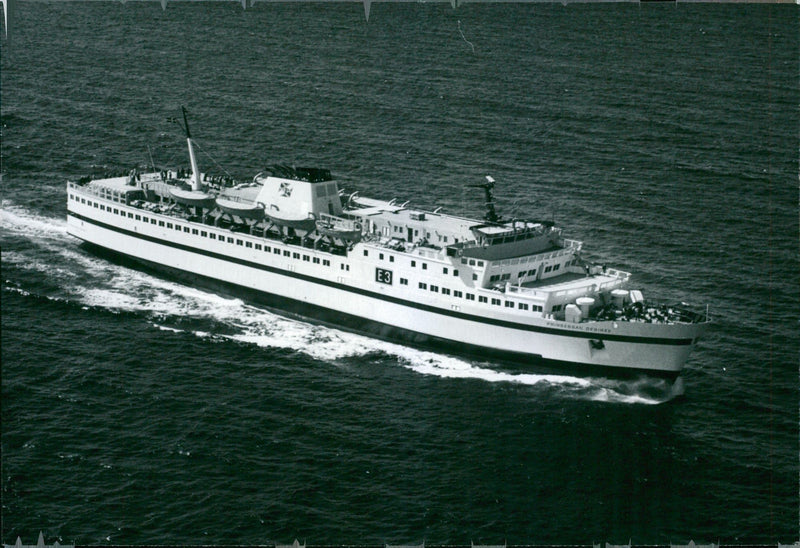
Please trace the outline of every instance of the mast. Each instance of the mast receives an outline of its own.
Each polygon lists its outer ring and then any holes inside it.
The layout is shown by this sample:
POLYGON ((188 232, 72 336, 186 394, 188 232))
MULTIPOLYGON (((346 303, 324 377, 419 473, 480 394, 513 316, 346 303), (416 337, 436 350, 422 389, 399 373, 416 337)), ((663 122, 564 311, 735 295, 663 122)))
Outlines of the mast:
POLYGON ((189 153, 192 172, 192 191, 200 191, 201 189, 200 173, 194 152, 188 123, 187 114, 185 107, 181 106, 184 120, 184 125, 186 133, 188 149, 189 153))
POLYGON ((495 180, 490 176, 486 176, 487 183, 467 185, 468 187, 483 188, 485 193, 485 206, 487 210, 483 219, 490 223, 496 223, 500 222, 499 216, 496 212, 494 199, 492 194, 492 190, 495 184, 495 180))

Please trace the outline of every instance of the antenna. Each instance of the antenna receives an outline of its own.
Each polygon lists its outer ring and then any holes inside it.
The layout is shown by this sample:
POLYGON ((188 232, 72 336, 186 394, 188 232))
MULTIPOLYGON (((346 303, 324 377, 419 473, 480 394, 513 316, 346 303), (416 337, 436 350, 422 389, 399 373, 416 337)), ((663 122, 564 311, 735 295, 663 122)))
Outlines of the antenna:
POLYGON ((181 108, 184 120, 184 127, 186 134, 187 138, 191 138, 188 122, 187 116, 187 112, 184 106, 181 106, 181 108))

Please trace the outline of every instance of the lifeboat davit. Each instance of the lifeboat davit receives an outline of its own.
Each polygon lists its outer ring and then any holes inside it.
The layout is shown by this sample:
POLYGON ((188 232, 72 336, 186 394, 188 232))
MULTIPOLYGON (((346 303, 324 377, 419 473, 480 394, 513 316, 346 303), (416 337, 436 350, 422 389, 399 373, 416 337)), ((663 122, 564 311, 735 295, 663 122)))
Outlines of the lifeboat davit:
POLYGON ((259 203, 245 203, 223 198, 216 198, 216 206, 225 213, 237 216, 243 219, 250 219, 259 220, 263 219, 265 215, 263 205, 259 203))

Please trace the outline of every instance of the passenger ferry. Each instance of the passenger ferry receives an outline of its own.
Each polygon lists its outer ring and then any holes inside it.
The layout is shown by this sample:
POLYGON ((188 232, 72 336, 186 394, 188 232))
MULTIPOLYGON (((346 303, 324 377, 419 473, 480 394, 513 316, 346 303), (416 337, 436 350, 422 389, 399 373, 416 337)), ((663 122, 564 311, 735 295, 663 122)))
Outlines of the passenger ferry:
POLYGON ((582 260, 582 242, 563 237, 562 230, 550 222, 500 218, 494 209, 492 177, 481 184, 486 200, 486 215, 480 220, 420 209, 409 204, 344 194, 327 169, 274 166, 243 184, 200 173, 184 110, 184 122, 191 169, 144 172, 134 170, 122 176, 68 182, 68 233, 94 247, 195 284, 231 291, 273 308, 380 338, 482 355, 503 356, 523 366, 541 365, 608 374, 641 373, 676 378, 709 321, 708 314, 691 310, 684 304, 664 304, 647 301, 640 290, 627 288, 631 274, 582 260))

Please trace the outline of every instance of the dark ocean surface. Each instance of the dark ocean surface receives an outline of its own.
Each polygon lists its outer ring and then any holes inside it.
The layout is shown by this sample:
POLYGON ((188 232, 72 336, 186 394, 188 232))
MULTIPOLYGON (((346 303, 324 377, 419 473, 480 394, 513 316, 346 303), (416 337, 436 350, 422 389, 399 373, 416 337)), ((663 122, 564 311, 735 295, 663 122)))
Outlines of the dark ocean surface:
POLYGON ((446 3, 373 4, 368 23, 360 4, 259 3, 244 12, 238 3, 109 3, 22 2, 2 53, 2 541, 34 543, 40 529, 49 543, 175 543, 385 543, 470 544, 674 542, 789 543, 799 538, 798 465, 798 271, 798 5, 468 4, 454 10, 446 3), (166 167, 189 165, 179 127, 165 121, 187 106, 203 170, 247 180, 273 162, 328 167, 348 190, 479 216, 483 197, 464 186, 494 176, 500 213, 556 219, 568 237, 584 240, 587 256, 634 273, 634 284, 653 297, 708 305, 715 322, 690 359, 676 388, 648 378, 628 381, 561 375, 395 345, 275 315, 238 300, 165 280, 91 255, 66 233, 66 180, 151 163, 166 167))

